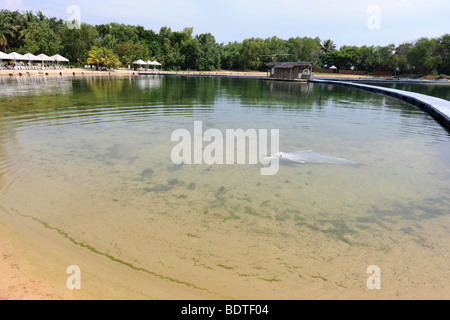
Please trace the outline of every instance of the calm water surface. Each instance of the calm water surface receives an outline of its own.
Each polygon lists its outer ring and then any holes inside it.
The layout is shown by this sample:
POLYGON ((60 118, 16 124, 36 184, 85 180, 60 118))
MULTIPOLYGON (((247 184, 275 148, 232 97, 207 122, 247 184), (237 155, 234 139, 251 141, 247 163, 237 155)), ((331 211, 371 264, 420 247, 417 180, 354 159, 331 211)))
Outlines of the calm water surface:
POLYGON ((244 79, 169 77, 148 77, 134 78, 30 78, 0 79, 0 205, 10 214, 37 221, 73 244, 104 257, 107 262, 123 265, 141 274, 149 283, 155 278, 223 298, 300 298, 321 297, 450 298, 450 233, 450 138, 448 133, 426 114, 402 101, 346 87, 244 79), (306 150, 359 162, 359 167, 331 165, 286 165, 275 176, 260 176, 260 165, 173 165, 171 158, 173 129, 184 128, 193 131, 194 121, 202 121, 204 129, 280 129, 280 150, 285 152, 306 150), (378 265, 382 273, 382 288, 375 293, 366 287, 367 267, 378 265))
POLYGON ((388 82, 380 82, 366 82, 368 84, 385 87, 402 90, 424 94, 436 97, 443 99, 450 100, 450 83, 441 83, 443 82, 437 83, 394 83, 392 81, 388 82))

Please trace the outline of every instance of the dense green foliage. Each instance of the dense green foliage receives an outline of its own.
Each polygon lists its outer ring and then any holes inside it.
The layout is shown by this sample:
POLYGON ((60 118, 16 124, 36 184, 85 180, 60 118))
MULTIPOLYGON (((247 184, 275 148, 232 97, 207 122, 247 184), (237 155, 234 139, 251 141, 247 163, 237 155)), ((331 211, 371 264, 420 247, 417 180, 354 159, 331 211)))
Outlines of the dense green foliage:
POLYGON ((166 70, 198 70, 202 71, 225 70, 265 70, 265 64, 270 61, 312 61, 317 68, 328 68, 333 65, 340 69, 355 70, 368 72, 379 71, 389 71, 397 73, 436 74, 450 74, 450 33, 437 38, 422 38, 413 43, 404 43, 399 45, 377 46, 342 46, 338 50, 332 40, 304 37, 293 37, 286 40, 274 36, 265 39, 259 38, 249 38, 241 42, 217 43, 213 35, 209 33, 194 35, 193 28, 186 28, 181 31, 173 31, 167 27, 162 27, 158 33, 140 26, 112 23, 94 26, 84 23, 79 24, 79 28, 69 28, 62 19, 46 17, 41 13, 0 10, 0 48, 6 52, 11 52, 54 55, 58 53, 66 57, 75 65, 84 65, 96 49, 108 57, 99 60, 98 65, 128 66, 137 59, 160 61, 166 70))

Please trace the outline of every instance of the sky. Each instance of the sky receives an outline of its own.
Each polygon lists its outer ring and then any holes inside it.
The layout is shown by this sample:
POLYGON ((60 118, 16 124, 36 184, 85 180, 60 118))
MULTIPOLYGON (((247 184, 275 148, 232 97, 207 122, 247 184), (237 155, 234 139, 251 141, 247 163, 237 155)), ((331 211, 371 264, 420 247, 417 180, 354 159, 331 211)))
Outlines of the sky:
POLYGON ((240 42, 247 38, 256 37, 264 38, 276 36, 282 39, 293 37, 318 37, 322 40, 331 39, 339 47, 343 45, 388 45, 414 41, 422 37, 438 37, 450 32, 450 0, 264 0, 78 0, 0 0, 0 9, 41 11, 47 16, 70 20, 76 19, 94 25, 114 22, 142 26, 157 32, 164 26, 169 27, 174 31, 180 31, 187 27, 194 27, 194 34, 212 33, 218 43, 240 42))

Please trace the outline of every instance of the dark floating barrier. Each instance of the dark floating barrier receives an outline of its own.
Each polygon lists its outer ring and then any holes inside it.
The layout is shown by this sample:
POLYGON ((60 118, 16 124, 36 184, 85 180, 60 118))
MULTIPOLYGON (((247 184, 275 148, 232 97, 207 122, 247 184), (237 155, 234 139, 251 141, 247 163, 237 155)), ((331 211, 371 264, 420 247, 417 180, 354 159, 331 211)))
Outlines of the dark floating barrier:
POLYGON ((331 84, 354 87, 360 89, 382 94, 405 101, 406 102, 413 105, 426 112, 445 128, 450 132, 450 101, 443 99, 419 93, 412 92, 389 88, 357 83, 347 81, 325 80, 314 80, 311 82, 331 84))

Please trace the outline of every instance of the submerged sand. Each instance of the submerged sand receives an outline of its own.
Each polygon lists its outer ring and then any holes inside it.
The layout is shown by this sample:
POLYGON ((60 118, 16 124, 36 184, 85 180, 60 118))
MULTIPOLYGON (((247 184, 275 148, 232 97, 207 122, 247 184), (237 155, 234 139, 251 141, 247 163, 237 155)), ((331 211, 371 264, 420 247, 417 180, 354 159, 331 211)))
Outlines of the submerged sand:
MULTIPOLYGON (((143 225, 138 228, 118 216, 114 226, 107 218, 114 210, 114 204, 107 205, 107 199, 97 206, 104 209, 95 217, 88 215, 84 217, 75 212, 89 212, 90 201, 77 205, 66 199, 60 205, 74 210, 73 226, 49 217, 44 221, 28 216, 26 202, 21 205, 18 197, 3 201, 0 214, 0 297, 4 299, 147 299, 151 300, 216 299, 446 299, 450 297, 450 290, 447 281, 450 271, 446 262, 449 256, 448 232, 446 228, 450 223, 448 215, 421 221, 416 231, 416 222, 399 225, 381 220, 372 221, 367 216, 367 229, 359 235, 349 232, 341 240, 305 219, 302 227, 250 216, 228 221, 226 212, 218 210, 210 215, 192 213, 186 204, 180 203, 177 211, 189 214, 189 220, 167 210, 166 202, 181 197, 179 191, 171 190, 162 197, 154 198, 151 218, 138 214, 134 223, 143 225), (382 290, 369 290, 365 284, 369 276, 366 267, 377 264, 382 270, 382 290), (69 290, 65 284, 69 276, 65 271, 71 264, 81 267, 82 290, 69 290), (103 220, 108 227, 101 227, 103 220), (226 246, 217 245, 226 242, 226 246)), ((38 211, 54 210, 51 204, 30 198, 38 211)), ((60 182, 46 183, 46 188, 54 194, 58 193, 60 182)), ((331 231, 334 221, 330 220, 324 227, 331 231)), ((19 194, 32 194, 26 186, 19 194)), ((68 196, 63 192, 59 191, 58 200, 68 196)), ((77 190, 63 185, 62 190, 77 190)))
POLYGON ((108 299, 119 300, 138 299, 154 300, 209 299, 218 299, 220 296, 193 288, 152 277, 149 282, 148 276, 76 246, 66 239, 61 238, 57 232, 49 230, 38 223, 28 220, 15 217, 11 220, 3 218, 10 216, 1 207, 0 236, 0 300, 83 300, 90 299, 101 300, 108 299), (68 289, 67 281, 71 274, 67 273, 67 267, 73 265, 75 261, 82 269, 81 275, 82 285, 81 289, 68 289))

